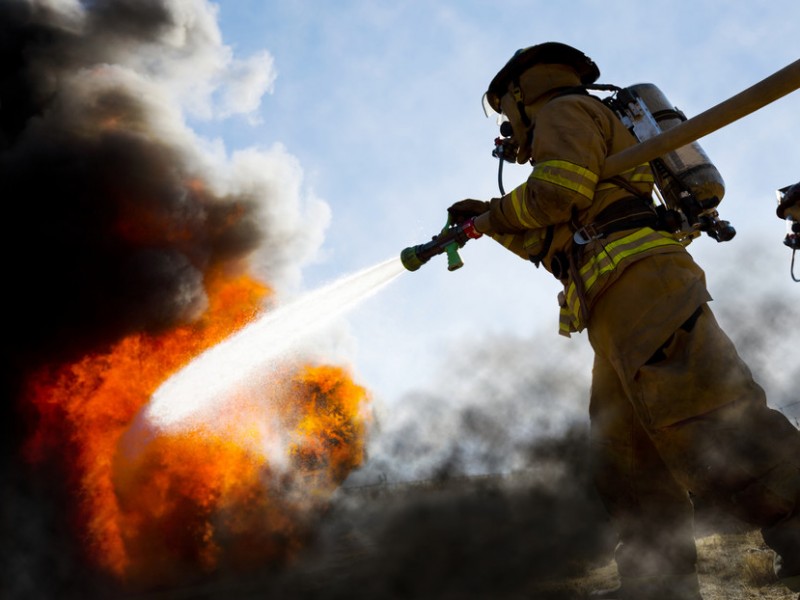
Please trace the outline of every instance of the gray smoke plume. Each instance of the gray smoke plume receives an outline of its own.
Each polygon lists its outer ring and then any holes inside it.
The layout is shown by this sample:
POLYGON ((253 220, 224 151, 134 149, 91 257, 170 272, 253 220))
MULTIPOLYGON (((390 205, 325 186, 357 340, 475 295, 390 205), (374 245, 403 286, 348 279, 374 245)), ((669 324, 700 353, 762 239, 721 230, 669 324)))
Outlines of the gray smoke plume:
MULTIPOLYGON (((500 336, 461 340, 438 367, 439 377, 425 390, 411 393, 390 406, 380 407, 367 465, 350 479, 360 484, 384 479, 390 482, 492 473, 507 473, 531 467, 528 448, 547 439, 557 439, 571 428, 588 426, 588 402, 592 361, 592 351, 583 335, 571 340, 556 339, 548 328, 529 336, 500 336)), ((800 414, 800 398, 797 393, 800 370, 796 352, 797 325, 800 321, 800 306, 795 297, 768 287, 747 286, 748 261, 758 261, 760 269, 767 253, 755 248, 732 245, 726 252, 724 266, 709 266, 711 293, 716 299, 708 305, 751 369, 757 382, 765 388, 770 406, 782 411, 795 425, 800 414)), ((775 277, 785 277, 784 264, 775 263, 775 277)))
POLYGON ((368 464, 352 477, 361 483, 384 478, 390 482, 504 473, 530 468, 531 446, 540 444, 543 439, 558 439, 570 429, 587 424, 590 355, 586 345, 553 338, 550 330, 533 337, 511 336, 489 337, 478 343, 464 341, 463 347, 440 366, 439 375, 429 390, 412 393, 390 406, 378 408, 368 464))
POLYGON ((79 358, 135 332, 156 332, 193 321, 206 307, 206 276, 217 271, 251 274, 279 291, 298 282, 301 265, 317 251, 329 218, 327 205, 303 194, 301 169, 280 144, 266 150, 246 149, 229 155, 221 143, 200 138, 190 127, 191 120, 228 118, 254 119, 262 95, 270 90, 277 75, 270 55, 264 52, 240 60, 221 40, 214 6, 205 0, 6 0, 0 4, 0 187, 3 191, 5 232, 2 237, 6 325, 2 335, 4 475, 9 489, 3 496, 1 561, 4 597, 85 597, 92 586, 73 547, 73 532, 64 517, 66 500, 78 492, 67 488, 54 471, 33 479, 19 461, 19 448, 35 415, 17 402, 21 381, 33 369, 52 362, 79 358))

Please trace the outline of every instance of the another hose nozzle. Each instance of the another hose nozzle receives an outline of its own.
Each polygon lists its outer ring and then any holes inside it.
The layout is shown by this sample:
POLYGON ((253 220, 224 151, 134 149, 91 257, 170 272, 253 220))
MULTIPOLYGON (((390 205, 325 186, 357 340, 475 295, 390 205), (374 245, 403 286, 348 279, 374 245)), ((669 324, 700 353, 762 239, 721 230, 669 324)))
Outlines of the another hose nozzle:
POLYGON ((474 218, 460 224, 451 224, 449 219, 440 233, 432 238, 430 242, 406 248, 401 252, 401 262, 408 271, 416 271, 434 256, 443 253, 447 253, 448 259, 448 270, 453 271, 463 266, 463 262, 458 254, 458 250, 465 245, 468 240, 480 238, 482 234, 475 229, 474 218))

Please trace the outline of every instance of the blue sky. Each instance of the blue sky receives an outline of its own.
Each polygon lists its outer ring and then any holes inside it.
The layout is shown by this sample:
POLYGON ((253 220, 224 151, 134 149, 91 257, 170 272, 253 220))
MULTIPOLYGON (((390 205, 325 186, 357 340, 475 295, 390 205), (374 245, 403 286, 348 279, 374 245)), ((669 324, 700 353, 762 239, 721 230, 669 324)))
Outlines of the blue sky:
MULTIPOLYGON (((190 125, 201 135, 224 145, 227 153, 251 147, 280 149, 294 161, 293 181, 303 201, 328 205, 331 217, 317 251, 301 263, 301 281, 280 291, 286 298, 395 255, 406 246, 426 241, 443 226, 449 204, 464 197, 487 199, 497 194, 497 164, 490 154, 497 131, 495 120, 484 118, 480 99, 489 81, 516 49, 546 41, 560 41, 579 47, 599 64, 602 82, 623 86, 644 82, 654 83, 690 118, 800 58, 796 32, 800 8, 793 0, 715 2, 678 0, 669 4, 613 1, 541 2, 440 1, 430 2, 221 0, 215 3, 223 42, 238 59, 266 52, 271 57, 272 85, 249 114, 214 120, 192 118, 190 125)), ((442 386, 448 363, 488 337, 530 338, 530 361, 543 355, 587 353, 585 335, 569 341, 557 336, 556 281, 485 239, 470 243, 461 253, 466 267, 451 274, 440 259, 413 273, 407 273, 347 316, 341 350, 379 402, 393 404, 414 389, 442 386)), ((754 293, 799 294, 798 286, 789 280, 790 251, 782 245, 785 225, 775 217, 775 189, 800 180, 800 92, 796 92, 699 141, 726 180, 726 195, 719 212, 737 228, 737 238, 725 245, 702 236, 689 249, 707 273, 715 308, 742 306, 754 293)), ((506 190, 526 178, 530 168, 519 166, 505 168, 506 190)))

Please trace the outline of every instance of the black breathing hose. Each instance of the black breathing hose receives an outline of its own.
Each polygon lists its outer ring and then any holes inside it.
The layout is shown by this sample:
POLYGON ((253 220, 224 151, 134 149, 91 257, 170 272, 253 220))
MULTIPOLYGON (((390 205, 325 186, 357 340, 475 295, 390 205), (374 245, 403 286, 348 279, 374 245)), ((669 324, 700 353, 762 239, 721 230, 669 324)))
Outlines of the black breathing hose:
POLYGON ((503 183, 503 176, 502 178, 503 170, 503 166, 504 160, 501 154, 498 157, 499 162, 498 171, 498 184, 501 195, 502 196, 506 195, 505 194, 503 183))

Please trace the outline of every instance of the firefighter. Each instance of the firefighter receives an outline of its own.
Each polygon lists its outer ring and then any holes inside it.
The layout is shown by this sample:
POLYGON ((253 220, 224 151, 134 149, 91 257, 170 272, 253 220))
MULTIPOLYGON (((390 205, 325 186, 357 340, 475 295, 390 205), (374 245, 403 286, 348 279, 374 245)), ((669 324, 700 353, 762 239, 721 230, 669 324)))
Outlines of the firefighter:
POLYGON ((620 587, 597 595, 604 598, 664 600, 701 599, 698 583, 691 494, 707 498, 762 529, 765 541, 776 551, 776 573, 789 588, 800 591, 800 433, 782 414, 767 407, 765 394, 712 314, 704 273, 680 243, 660 228, 651 197, 654 176, 646 163, 605 181, 599 179, 606 158, 637 142, 611 110, 585 89, 599 78, 598 66, 578 49, 552 41, 518 51, 492 80, 483 100, 512 126, 517 163, 534 165, 528 180, 506 195, 486 201, 471 199, 456 202, 447 210, 456 223, 474 219, 474 226, 523 258, 542 266, 564 284, 560 295, 560 332, 566 336, 585 330, 595 354, 589 406, 596 486, 620 536, 615 554, 620 587))

